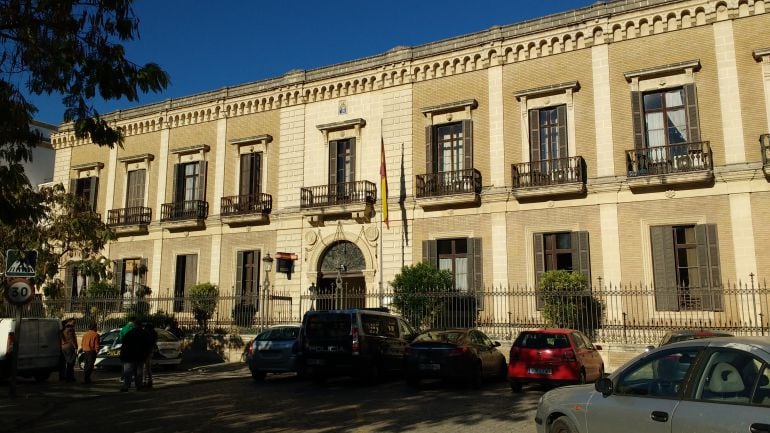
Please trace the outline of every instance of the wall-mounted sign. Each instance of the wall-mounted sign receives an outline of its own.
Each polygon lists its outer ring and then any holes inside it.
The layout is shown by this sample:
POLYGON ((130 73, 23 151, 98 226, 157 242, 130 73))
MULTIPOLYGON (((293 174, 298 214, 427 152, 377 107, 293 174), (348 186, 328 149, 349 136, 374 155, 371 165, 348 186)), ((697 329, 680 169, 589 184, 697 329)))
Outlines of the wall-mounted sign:
POLYGON ((276 266, 276 272, 285 274, 290 281, 294 268, 294 263, 298 258, 297 254, 290 253, 278 252, 275 254, 276 266))

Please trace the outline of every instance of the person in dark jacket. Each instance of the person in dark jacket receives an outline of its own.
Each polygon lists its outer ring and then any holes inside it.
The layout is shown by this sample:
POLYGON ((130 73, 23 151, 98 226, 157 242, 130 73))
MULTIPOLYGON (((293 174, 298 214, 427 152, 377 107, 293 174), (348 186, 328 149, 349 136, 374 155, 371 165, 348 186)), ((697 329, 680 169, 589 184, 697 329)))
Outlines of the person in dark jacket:
POLYGON ((143 330, 145 331, 147 342, 146 354, 144 369, 146 379, 145 386, 151 389, 153 385, 152 366, 152 360, 156 346, 158 336, 153 324, 148 322, 143 325, 143 330))
POLYGON ((148 340, 147 334, 142 329, 141 321, 135 320, 133 328, 126 333, 122 340, 120 351, 120 359, 123 365, 123 372, 122 376, 123 382, 121 389, 122 392, 127 392, 130 387, 133 380, 138 391, 142 386, 143 376, 143 365, 146 359, 147 354, 148 340))
POLYGON ((76 362, 78 346, 76 333, 75 330, 75 319, 71 318, 64 321, 64 327, 61 334, 61 352, 63 356, 64 364, 64 370, 63 379, 67 382, 75 382, 74 367, 76 362))

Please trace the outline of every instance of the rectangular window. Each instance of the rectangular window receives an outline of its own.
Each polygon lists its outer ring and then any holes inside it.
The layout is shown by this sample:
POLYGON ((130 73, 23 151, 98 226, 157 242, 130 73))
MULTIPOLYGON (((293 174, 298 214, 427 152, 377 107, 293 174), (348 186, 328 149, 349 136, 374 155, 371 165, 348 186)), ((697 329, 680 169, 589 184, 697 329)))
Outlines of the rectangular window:
POLYGON ((252 152, 254 153, 242 154, 240 157, 240 172, 239 195, 254 198, 261 193, 261 184, 262 152, 252 152))
POLYGON ((260 260, 260 252, 256 250, 242 251, 237 252, 236 263, 236 295, 241 297, 242 304, 254 305, 258 306, 259 288, 260 260))
POLYGON ((133 170, 128 172, 126 202, 126 208, 133 208, 144 207, 145 189, 145 183, 146 169, 141 169, 139 170, 133 170))
POLYGON ((80 269, 77 262, 70 262, 65 268, 65 291, 73 298, 85 295, 90 280, 80 269))
POLYGON ((655 226, 650 227, 656 307, 657 311, 703 310, 722 311, 722 297, 718 242, 716 224, 699 225, 655 226))
MULTIPOLYGON (((428 174, 432 174, 468 170, 473 168, 472 150, 473 140, 472 120, 461 120, 463 121, 426 127, 426 168, 428 174)), ((451 176, 445 176, 444 179, 451 179, 451 176)))
POLYGON ((185 255, 180 255, 176 256, 174 294, 175 298, 173 308, 174 312, 181 312, 185 310, 184 298, 189 291, 189 288, 197 283, 197 266, 198 258, 197 254, 189 254, 185 255))
POLYGON ((568 157, 567 116, 566 105, 560 105, 555 107, 535 109, 529 111, 530 133, 530 156, 531 162, 544 161, 542 165, 541 171, 549 171, 547 161, 550 161, 568 157))
POLYGON ((346 139, 331 141, 329 144, 329 184, 334 185, 343 184, 349 182, 354 182, 356 179, 355 172, 356 142, 355 138, 346 139))
POLYGON ((206 167, 207 165, 205 161, 197 161, 195 162, 183 163, 175 165, 175 173, 174 202, 177 203, 196 200, 205 200, 206 167))
POLYGON ((643 93, 643 106, 645 122, 646 138, 649 147, 664 146, 688 142, 686 107, 683 88, 643 93))
POLYGON ((115 283, 120 292, 123 299, 123 307, 127 308, 135 302, 138 294, 142 292, 146 284, 147 260, 140 258, 128 258, 114 262, 115 283))
POLYGON ((483 268, 481 238, 459 238, 457 239, 435 240, 423 241, 423 261, 443 270, 448 270, 453 276, 453 288, 462 292, 477 291, 483 291, 483 268))
POLYGON ((82 201, 82 202, 89 210, 96 211, 97 207, 98 185, 98 177, 92 176, 92 177, 73 179, 72 184, 71 192, 82 201))
POLYGON ((564 270, 583 273, 586 277, 590 287, 591 277, 590 264, 589 235, 587 231, 567 232, 534 233, 535 273, 536 286, 538 285, 543 272, 554 270, 564 270))

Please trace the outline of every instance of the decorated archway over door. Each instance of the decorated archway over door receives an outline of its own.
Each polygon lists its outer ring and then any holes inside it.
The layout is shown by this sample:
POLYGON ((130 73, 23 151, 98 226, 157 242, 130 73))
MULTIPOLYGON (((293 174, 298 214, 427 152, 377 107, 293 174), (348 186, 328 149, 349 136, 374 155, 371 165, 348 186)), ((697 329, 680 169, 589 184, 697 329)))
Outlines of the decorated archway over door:
POLYGON ((319 298, 317 302, 317 309, 363 308, 365 303, 366 284, 363 271, 366 267, 364 255, 357 245, 349 241, 343 240, 331 244, 322 254, 319 264, 317 285, 319 298))

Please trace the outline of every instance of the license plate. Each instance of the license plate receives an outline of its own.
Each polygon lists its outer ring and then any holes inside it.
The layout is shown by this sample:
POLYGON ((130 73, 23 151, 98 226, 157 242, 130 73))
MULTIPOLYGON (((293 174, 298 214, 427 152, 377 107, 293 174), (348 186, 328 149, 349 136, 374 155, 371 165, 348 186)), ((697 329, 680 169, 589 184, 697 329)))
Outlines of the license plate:
POLYGON ((307 365, 323 365, 323 360, 321 359, 307 359, 306 362, 307 365))
POLYGON ((422 370, 431 370, 433 371, 440 370, 440 364, 419 364, 419 369, 422 370))
POLYGON ((553 371, 549 368, 529 368, 528 371, 529 374, 544 375, 551 375, 553 371))

